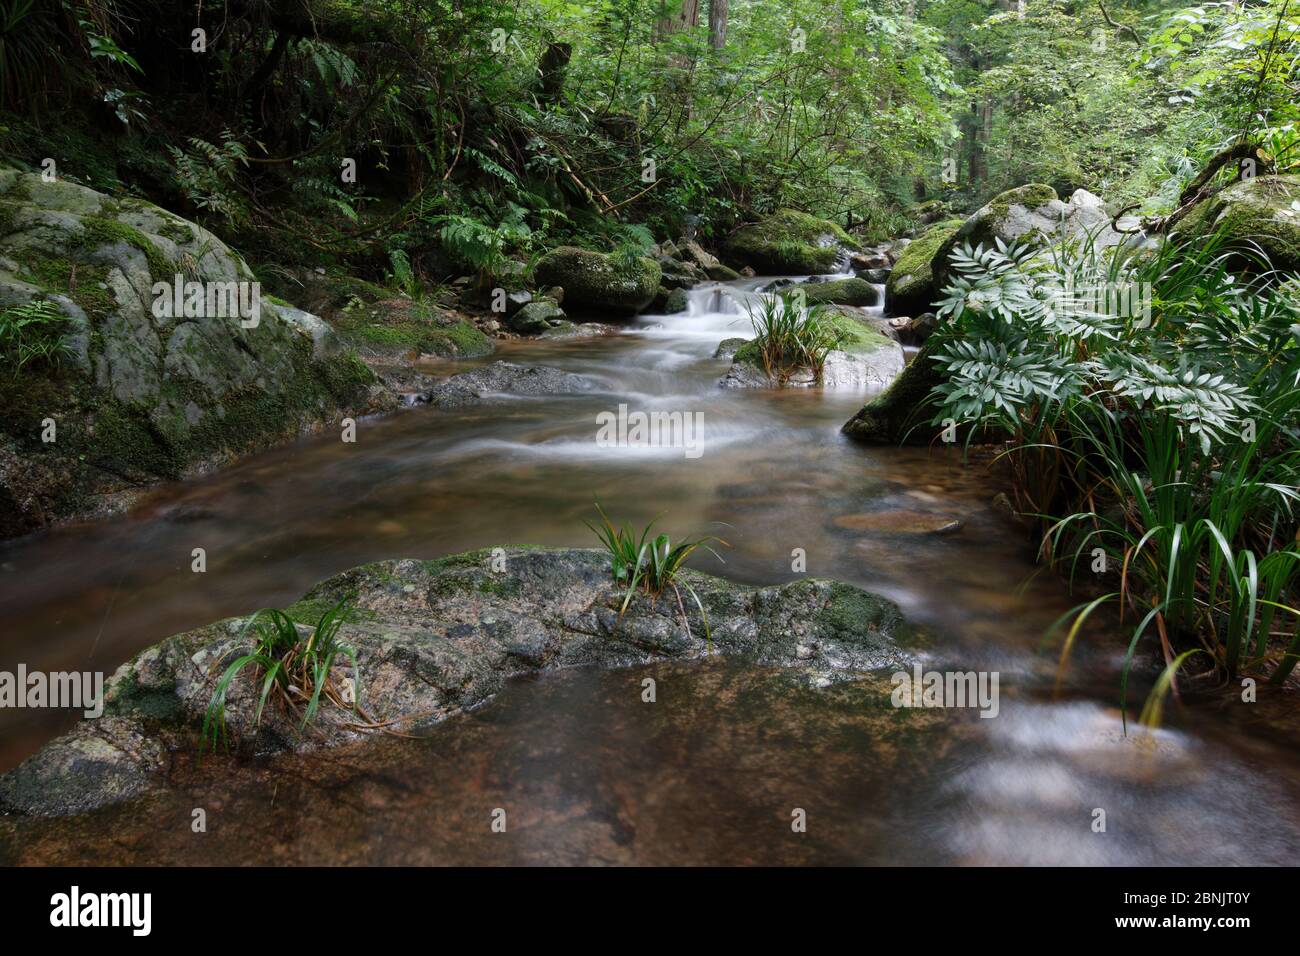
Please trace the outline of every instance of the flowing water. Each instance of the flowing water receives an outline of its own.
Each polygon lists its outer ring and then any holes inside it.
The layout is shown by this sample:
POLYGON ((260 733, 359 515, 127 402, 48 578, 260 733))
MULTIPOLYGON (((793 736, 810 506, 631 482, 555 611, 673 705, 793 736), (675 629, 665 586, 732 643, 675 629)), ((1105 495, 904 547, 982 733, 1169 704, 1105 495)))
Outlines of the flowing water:
MULTIPOLYGON (((1041 648, 1045 628, 1073 603, 1059 579, 1035 568, 1023 537, 993 507, 997 478, 951 449, 864 449, 838 432, 865 395, 815 390, 719 390, 718 341, 750 330, 739 305, 754 282, 694 290, 688 314, 643 318, 610 337, 508 343, 491 359, 557 367, 585 376, 593 388, 579 395, 493 401, 458 411, 423 408, 360 423, 355 444, 324 435, 255 457, 209 478, 161 488, 129 516, 0 544, 0 669, 106 669, 171 633, 263 606, 289 604, 322 577, 372 559, 435 556, 502 544, 594 545, 584 524, 598 499, 614 518, 640 524, 656 516, 672 535, 707 532, 726 538, 725 565, 705 556, 695 566, 750 584, 792 581, 795 549, 806 555, 807 574, 838 578, 889 596, 930 633, 934 668, 999 671, 1003 694, 999 717, 882 707, 890 689, 871 681, 815 692, 765 668, 715 661, 653 667, 663 690, 654 706, 639 701, 641 671, 559 673, 518 681, 481 709, 443 723, 424 741, 382 740, 328 754, 241 764, 178 755, 168 792, 70 821, 8 821, 0 831, 0 859, 27 862, 673 862, 1280 863, 1300 860, 1300 774, 1290 700, 1276 694, 1242 706, 1232 689, 1168 713, 1164 730, 1123 735, 1116 705, 1121 634, 1086 634, 1054 694, 1056 655, 1041 648), (596 442, 598 414, 628 409, 703 414, 702 455, 689 458, 680 447, 608 448, 596 442), (217 823, 198 841, 188 827, 191 807, 204 805, 217 823), (499 806, 511 815, 507 835, 489 833, 489 813, 499 806), (808 833, 792 833, 792 808, 808 811, 808 833), (206 550, 207 572, 191 572, 192 549, 206 550), (1093 832, 1096 809, 1106 810, 1107 832, 1093 832)), ((47 714, 3 712, 0 768, 14 763, 60 728, 47 714)))

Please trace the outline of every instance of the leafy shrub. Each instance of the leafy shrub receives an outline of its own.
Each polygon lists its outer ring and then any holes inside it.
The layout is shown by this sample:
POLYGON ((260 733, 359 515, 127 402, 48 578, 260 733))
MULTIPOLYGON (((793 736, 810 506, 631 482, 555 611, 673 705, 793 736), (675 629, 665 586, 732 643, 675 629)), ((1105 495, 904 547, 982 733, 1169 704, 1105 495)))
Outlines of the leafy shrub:
POLYGON ((1290 285, 1268 281, 1246 287, 1227 270, 1218 238, 1192 248, 1167 243, 1153 256, 1101 251, 1087 242, 1046 256, 1025 248, 959 249, 953 256, 954 279, 945 292, 933 351, 948 379, 935 388, 936 423, 949 419, 1005 434, 1018 510, 1042 519, 1044 556, 1075 571, 1080 562, 1094 567, 1099 556, 1117 579, 1115 590, 1078 609, 1076 625, 1102 603, 1114 602, 1139 620, 1129 645, 1124 674, 1142 637, 1156 634, 1169 660, 1171 641, 1196 642, 1229 675, 1270 665, 1272 681, 1284 681, 1300 655, 1300 611, 1294 598, 1300 570, 1294 507, 1300 500, 1300 310, 1290 285), (1101 288, 1150 290, 1142 309, 1117 309, 1094 292, 1101 288), (1294 635, 1281 654, 1269 646, 1271 637, 1294 635))

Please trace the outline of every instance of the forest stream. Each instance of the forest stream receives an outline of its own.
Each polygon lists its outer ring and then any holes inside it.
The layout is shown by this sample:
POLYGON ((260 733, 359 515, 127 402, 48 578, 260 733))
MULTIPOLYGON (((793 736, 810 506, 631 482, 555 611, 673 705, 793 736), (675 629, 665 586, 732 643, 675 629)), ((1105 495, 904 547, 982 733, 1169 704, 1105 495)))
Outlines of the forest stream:
MULTIPOLYGON (((1000 484, 985 464, 950 448, 867 448, 844 439, 839 427, 863 402, 861 392, 719 388, 718 342, 750 331, 737 302, 758 280, 692 289, 688 313, 643 317, 605 337, 507 342, 492 359, 564 369, 595 383, 582 395, 503 399, 456 411, 425 407, 360 422, 355 444, 328 433, 260 455, 207 478, 161 487, 129 515, 0 543, 0 610, 8 635, 0 667, 107 670, 167 635, 260 607, 287 605, 328 574, 385 557, 428 558, 507 543, 591 547, 594 503, 637 524, 658 516, 671 534, 715 533, 731 546, 692 565, 745 584, 775 584, 807 575, 839 579, 889 597, 928 635, 924 653, 946 666, 1001 674, 1001 720, 936 712, 900 731, 881 722, 889 691, 871 680, 813 689, 776 670, 719 658, 622 670, 567 670, 516 680, 483 707, 447 720, 418 739, 379 738, 320 753, 245 760, 176 754, 166 791, 67 819, 11 818, 0 823, 0 860, 6 863, 545 863, 1192 864, 1289 863, 1300 855, 1300 768, 1294 738, 1267 708, 1220 708, 1215 697, 1168 706, 1160 730, 1121 726, 1117 678, 1124 640, 1082 638, 1055 689, 1059 644, 1042 642, 1049 624, 1076 603, 1061 578, 1034 565, 1031 545, 992 505, 1000 484), (681 448, 607 449, 594 442, 596 416, 625 402, 631 409, 703 412, 703 454, 689 459, 681 448), (483 824, 498 806, 511 812, 510 833, 497 839, 483 824), (199 837, 188 827, 192 807, 205 806, 215 822, 199 837), (790 832, 794 808, 807 811, 807 835, 790 832), (658 703, 641 701, 644 675, 658 683, 658 703), (206 550, 206 572, 191 572, 192 549, 206 550), (1107 832, 1093 832, 1094 808, 1106 808, 1107 832), (806 555, 806 572, 793 570, 796 548, 806 555)), ((0 769, 11 767, 67 724, 34 721, 30 711, 5 711, 0 769)), ((464 362, 429 367, 440 374, 465 370, 464 362)))

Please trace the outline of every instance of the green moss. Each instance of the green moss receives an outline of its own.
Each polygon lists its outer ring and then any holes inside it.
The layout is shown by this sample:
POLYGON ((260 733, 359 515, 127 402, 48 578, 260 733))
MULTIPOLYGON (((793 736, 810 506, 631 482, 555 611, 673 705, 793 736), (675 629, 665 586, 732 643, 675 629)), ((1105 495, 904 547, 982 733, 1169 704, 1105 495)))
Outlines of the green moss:
POLYGON ((931 225, 907 245, 895 263, 886 284, 887 311, 891 314, 918 314, 929 310, 941 290, 937 286, 935 260, 946 243, 954 237, 963 224, 963 220, 952 219, 931 225))
POLYGON ((841 336, 840 350, 853 354, 862 354, 893 345, 892 340, 849 312, 830 308, 824 315, 825 319, 830 322, 841 336))
POLYGON ((1290 205, 1300 197, 1300 176, 1267 176, 1236 183, 1196 206, 1179 227, 1179 232, 1190 237, 1204 239, 1219 233, 1227 248, 1235 251, 1233 267, 1253 271, 1261 268, 1257 260, 1261 251, 1274 269, 1285 272, 1300 272, 1300 216, 1290 205))
POLYGON ((153 244, 144 233, 134 227, 107 216, 85 216, 81 221, 83 232, 78 238, 78 247, 89 248, 122 242, 139 250, 145 255, 151 277, 157 280, 168 280, 175 274, 176 265, 153 244))
POLYGON ((164 723, 172 723, 184 713, 180 700, 176 694, 176 683, 172 681, 155 686, 141 687, 137 672, 132 671, 127 678, 116 683, 112 688, 113 698, 105 704, 105 714, 112 716, 138 715, 164 723))
POLYGON ((109 399, 94 410, 93 439, 89 446, 92 461, 105 470, 133 480, 148 476, 174 479, 181 478, 186 461, 155 429, 145 408, 109 399))
POLYGON ((462 320, 451 326, 440 328, 430 333, 422 346, 422 350, 432 354, 447 355, 457 357, 472 357, 489 354, 494 350, 494 345, 487 335, 467 321, 462 320))
POLYGON ((876 303, 876 291, 870 283, 858 278, 841 279, 800 285, 797 288, 803 291, 808 304, 827 304, 861 306, 870 306, 876 303))
POLYGON ((630 261, 618 261, 615 257, 572 246, 561 246, 546 253, 535 265, 534 273, 539 286, 559 285, 565 290, 564 308, 607 311, 619 314, 632 314, 649 305, 657 293, 662 274, 660 264, 648 258, 640 257, 630 261))
POLYGON ((987 207, 989 211, 988 219, 991 223, 998 224, 1005 222, 1013 205, 1018 205, 1032 211, 1058 198, 1056 192, 1051 186, 1040 183, 1030 183, 1004 192, 991 200, 987 207))
POLYGON ((871 644, 887 635, 903 644, 908 634, 904 619, 896 606, 883 598, 842 583, 834 582, 817 622, 832 639, 848 644, 871 644))
MULTIPOLYGON (((326 613, 338 604, 339 598, 324 595, 310 594, 284 609, 284 613, 298 624, 315 627, 326 613)), ((378 614, 373 610, 353 605, 347 620, 354 622, 370 622, 378 619, 378 614)))
POLYGON ((864 443, 881 445, 926 444, 937 431, 925 424, 932 415, 931 389, 942 381, 939 371, 931 359, 928 348, 923 348, 884 392, 869 401, 842 429, 845 434, 864 443))
POLYGON ((723 251, 731 259, 766 273, 817 274, 829 272, 839 256, 839 245, 857 249, 857 243, 835 223, 794 210, 782 209, 759 223, 741 228, 724 244, 723 251))

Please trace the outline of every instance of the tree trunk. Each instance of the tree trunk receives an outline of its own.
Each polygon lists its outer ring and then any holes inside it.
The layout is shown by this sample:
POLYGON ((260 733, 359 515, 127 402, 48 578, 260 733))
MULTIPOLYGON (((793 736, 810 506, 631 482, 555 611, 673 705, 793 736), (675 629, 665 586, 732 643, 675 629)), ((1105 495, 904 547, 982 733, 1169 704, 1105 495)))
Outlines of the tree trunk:
POLYGON ((681 0, 680 6, 677 12, 659 20, 657 24, 657 34, 661 38, 688 28, 697 26, 699 21, 699 0, 681 0))
POLYGON ((572 49, 571 44, 559 42, 550 42, 542 55, 538 67, 538 98, 540 102, 553 103, 558 99, 565 80, 565 71, 571 57, 572 49))
POLYGON ((713 49, 721 50, 725 44, 728 21, 728 0, 709 0, 709 41, 713 49))

